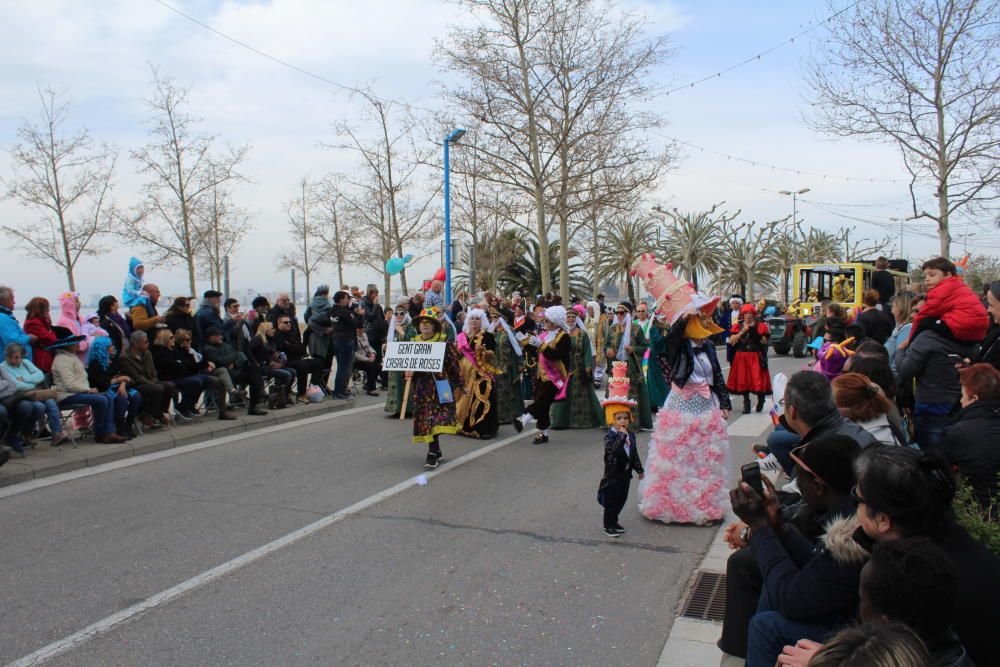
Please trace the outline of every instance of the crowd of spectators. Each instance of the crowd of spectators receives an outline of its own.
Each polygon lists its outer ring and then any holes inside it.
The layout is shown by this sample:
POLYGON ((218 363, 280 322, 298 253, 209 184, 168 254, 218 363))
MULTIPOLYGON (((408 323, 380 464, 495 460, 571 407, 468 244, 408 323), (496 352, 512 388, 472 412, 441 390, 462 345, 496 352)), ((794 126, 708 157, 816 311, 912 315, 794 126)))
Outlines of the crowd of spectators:
POLYGON ((351 397, 354 374, 364 374, 364 391, 373 396, 386 381, 381 372, 382 345, 389 327, 375 286, 365 293, 346 287, 332 295, 326 285, 317 289, 301 321, 289 294, 279 294, 273 307, 265 296, 255 297, 247 310, 237 299, 226 299, 217 290, 205 290, 200 300, 185 296, 175 297, 161 313, 161 293, 156 284, 144 283, 135 293, 133 306, 126 308, 114 294, 102 297, 94 313, 82 313, 78 295, 69 291, 60 295, 55 319, 48 299, 34 296, 25 306, 23 320, 17 313, 14 289, 0 285, 0 348, 5 356, 0 368, 0 432, 5 446, 0 448, 0 466, 14 453, 21 455, 46 438, 54 448, 62 445, 74 434, 92 434, 96 443, 121 443, 148 431, 173 426, 212 411, 221 420, 236 420, 233 410, 241 407, 252 417, 293 404, 351 397))
POLYGON ((742 481, 729 495, 739 522, 728 526, 724 537, 734 550, 727 563, 726 614, 719 646, 724 652, 723 664, 749 667, 851 665, 927 665, 957 667, 1000 664, 1000 558, 959 524, 956 502, 960 484, 968 487, 972 500, 962 500, 961 514, 973 511, 996 531, 1000 442, 1000 281, 986 285, 981 299, 963 283, 954 264, 937 257, 923 265, 926 292, 883 295, 873 289, 864 293, 864 308, 853 317, 837 304, 828 305, 814 333, 840 344, 845 362, 832 373, 802 370, 792 375, 776 410, 781 419, 765 445, 753 446, 765 475, 763 495, 742 481))

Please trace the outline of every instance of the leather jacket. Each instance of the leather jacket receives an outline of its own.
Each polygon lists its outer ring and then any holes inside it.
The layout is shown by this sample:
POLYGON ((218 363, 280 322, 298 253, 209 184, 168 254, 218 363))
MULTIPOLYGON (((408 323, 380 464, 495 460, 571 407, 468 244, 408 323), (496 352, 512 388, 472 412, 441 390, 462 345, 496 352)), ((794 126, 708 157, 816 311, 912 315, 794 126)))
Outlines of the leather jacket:
MULTIPOLYGON (((679 387, 684 387, 691 376, 694 360, 694 351, 687 338, 683 335, 686 324, 685 320, 679 318, 671 327, 666 336, 666 359, 671 372, 669 376, 671 383, 679 387)), ((720 409, 731 410, 731 403, 725 380, 713 344, 706 340, 704 347, 713 369, 710 389, 718 399, 720 409)))

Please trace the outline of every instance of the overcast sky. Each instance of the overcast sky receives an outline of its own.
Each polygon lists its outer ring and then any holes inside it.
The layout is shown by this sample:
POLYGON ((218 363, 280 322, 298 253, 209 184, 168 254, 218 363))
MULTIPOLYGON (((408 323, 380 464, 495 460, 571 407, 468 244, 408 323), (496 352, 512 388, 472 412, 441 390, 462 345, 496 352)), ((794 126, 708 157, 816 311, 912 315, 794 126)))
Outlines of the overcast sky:
MULTIPOLYGON (((244 171, 254 182, 237 189, 237 203, 254 211, 254 231, 233 262, 233 287, 266 290, 288 288, 288 273, 272 269, 286 229, 282 203, 295 197, 295 184, 302 176, 319 177, 333 170, 350 170, 351 157, 319 147, 334 138, 332 123, 357 117, 357 103, 342 91, 266 59, 215 35, 151 0, 104 0, 92 3, 69 0, 2 0, 0 102, 0 146, 10 149, 19 123, 38 114, 37 85, 68 89, 73 103, 69 127, 86 126, 97 140, 113 142, 122 149, 114 200, 125 208, 137 202, 140 179, 126 153, 144 142, 148 125, 142 99, 151 93, 149 63, 191 90, 189 112, 204 119, 201 129, 233 144, 250 143, 252 150, 244 171)), ((839 176, 899 179, 899 184, 850 182, 753 166, 685 146, 678 166, 665 180, 656 198, 667 206, 697 210, 725 200, 731 211, 741 207, 744 219, 770 220, 791 213, 791 201, 776 190, 810 188, 798 207, 805 224, 831 229, 854 225, 859 237, 900 233, 887 219, 908 215, 907 180, 894 147, 822 138, 806 127, 802 71, 818 30, 754 62, 695 87, 659 99, 659 108, 671 125, 663 133, 710 150, 793 169, 839 176), (850 221, 829 211, 856 216, 879 224, 850 221), (808 201, 823 202, 824 211, 808 201)), ((265 0, 259 1, 169 0, 174 6, 218 30, 303 69, 348 85, 371 83, 377 94, 436 108, 437 82, 443 78, 432 59, 433 40, 463 18, 456 5, 440 0, 265 0)), ((650 32, 669 34, 677 55, 651 74, 655 83, 676 86, 706 76, 774 46, 829 15, 827 3, 798 1, 751 3, 735 0, 626 0, 620 7, 648 15, 650 32)), ((5 241, 0 257, 0 281, 17 287, 20 305, 35 293, 53 297, 66 286, 57 268, 24 258, 5 241)), ((117 245, 108 255, 82 261, 76 277, 81 294, 120 293, 129 254, 143 251, 117 245)), ((183 270, 150 264, 146 275, 168 294, 187 292, 183 270)), ((937 241, 913 232, 906 236, 905 250, 912 258, 933 255, 937 241)), ((30 223, 37 215, 6 200, 0 204, 4 224, 30 223)), ((373 271, 352 267, 345 276, 350 283, 382 282, 373 271)), ((0 176, 12 176, 10 155, 0 152, 0 176)), ((435 268, 427 261, 419 273, 429 276, 435 268)), ((330 283, 336 280, 332 267, 324 273, 330 283)))

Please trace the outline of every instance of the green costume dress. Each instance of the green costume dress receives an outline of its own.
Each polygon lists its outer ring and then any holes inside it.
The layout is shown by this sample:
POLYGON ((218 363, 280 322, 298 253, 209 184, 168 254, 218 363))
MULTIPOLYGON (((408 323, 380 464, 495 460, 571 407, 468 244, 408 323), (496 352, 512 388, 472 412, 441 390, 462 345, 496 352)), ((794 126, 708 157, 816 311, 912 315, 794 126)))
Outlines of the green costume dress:
POLYGON ((495 380, 497 396, 497 408, 499 423, 503 424, 510 423, 516 418, 520 417, 524 411, 524 404, 521 387, 522 358, 515 353, 509 338, 504 328, 498 327, 494 335, 496 340, 496 365, 505 372, 501 375, 497 376, 495 380))
POLYGON ((569 384, 566 400, 553 404, 552 411, 552 429, 583 428, 596 428, 604 425, 601 407, 592 382, 594 363, 594 357, 589 337, 585 330, 579 327, 569 336, 572 343, 569 384))
MULTIPOLYGON (((383 410, 393 416, 398 416, 399 412, 405 385, 405 380, 403 372, 399 371, 392 371, 387 373, 389 377, 386 400, 383 410)), ((411 340, 418 335, 412 325, 407 325, 402 335, 397 334, 396 340, 403 341, 411 340)), ((412 414, 413 397, 411 392, 408 402, 406 414, 408 418, 412 414)))
MULTIPOLYGON (((637 407, 632 408, 633 418, 629 428, 634 431, 640 428, 652 430, 653 425, 649 394, 642 371, 642 360, 648 345, 645 337, 640 327, 632 326, 630 340, 627 344, 633 348, 632 353, 626 353, 628 366, 628 376, 630 381, 629 398, 637 401, 637 407)), ((619 327, 611 326, 605 346, 615 352, 619 349, 624 332, 624 324, 619 327)), ((612 361, 617 360, 616 356, 611 356, 612 361)))
POLYGON ((666 352, 666 338, 663 330, 654 324, 650 328, 648 339, 649 349, 649 357, 646 375, 646 383, 652 410, 656 411, 663 406, 669 393, 670 388, 667 382, 661 365, 660 356, 666 352))

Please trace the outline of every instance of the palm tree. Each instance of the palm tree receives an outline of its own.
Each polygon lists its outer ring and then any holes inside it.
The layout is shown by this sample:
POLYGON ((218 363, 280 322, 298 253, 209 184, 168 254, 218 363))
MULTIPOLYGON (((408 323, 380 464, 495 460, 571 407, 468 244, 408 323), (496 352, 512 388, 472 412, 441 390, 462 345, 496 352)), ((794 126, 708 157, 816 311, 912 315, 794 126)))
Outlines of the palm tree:
POLYGON ((775 258, 775 239, 778 234, 777 228, 781 221, 772 221, 759 226, 755 221, 741 225, 725 224, 722 229, 727 266, 731 271, 720 275, 720 284, 716 286, 721 291, 734 291, 745 295, 749 302, 755 300, 757 288, 772 289, 776 287, 778 282, 778 264, 775 258))
MULTIPOLYGON (((540 248, 536 238, 520 239, 522 253, 501 272, 496 284, 506 291, 518 290, 525 294, 533 296, 543 292, 543 283, 541 271, 540 248)), ((569 289, 571 295, 584 297, 590 293, 590 283, 584 276, 584 271, 580 265, 578 253, 571 248, 568 250, 570 263, 569 289)), ((550 277, 550 283, 554 292, 561 288, 561 278, 558 259, 560 250, 559 241, 551 241, 548 246, 550 277)))
POLYGON ((636 292, 635 285, 630 274, 631 268, 641 255, 654 246, 655 222, 651 217, 622 216, 612 220, 605 229, 596 258, 599 274, 606 280, 618 280, 625 279, 629 298, 632 303, 636 303, 636 292))
POLYGON ((718 217, 712 217, 720 202, 707 211, 680 213, 676 208, 670 211, 664 211, 657 206, 656 210, 667 217, 666 236, 662 243, 661 248, 664 257, 681 270, 697 290, 700 276, 715 274, 724 265, 723 241, 720 231, 721 226, 736 217, 740 211, 728 217, 724 212, 718 217))

